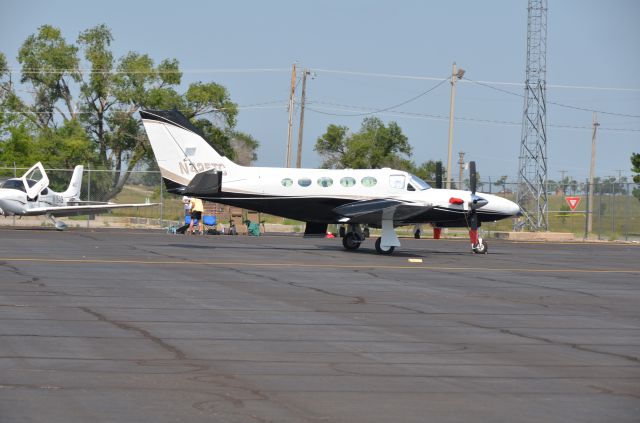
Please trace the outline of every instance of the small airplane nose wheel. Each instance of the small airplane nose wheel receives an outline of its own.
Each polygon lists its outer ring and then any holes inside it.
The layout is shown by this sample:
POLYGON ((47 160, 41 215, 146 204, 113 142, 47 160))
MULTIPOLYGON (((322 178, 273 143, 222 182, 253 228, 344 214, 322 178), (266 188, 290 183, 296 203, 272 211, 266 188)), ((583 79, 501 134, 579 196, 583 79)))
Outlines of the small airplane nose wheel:
POLYGON ((488 249, 488 245, 487 244, 482 238, 478 238, 478 242, 474 245, 472 245, 472 252, 476 254, 487 254, 488 249))

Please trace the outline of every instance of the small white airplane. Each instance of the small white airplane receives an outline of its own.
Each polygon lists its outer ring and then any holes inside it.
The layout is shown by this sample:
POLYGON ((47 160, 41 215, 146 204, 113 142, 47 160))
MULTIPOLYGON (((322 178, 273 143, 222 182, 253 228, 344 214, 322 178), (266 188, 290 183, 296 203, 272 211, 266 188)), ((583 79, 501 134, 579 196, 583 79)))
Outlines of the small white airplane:
POLYGON ((75 167, 68 189, 60 193, 54 191, 48 188, 49 181, 42 163, 38 162, 21 177, 8 179, 0 187, 0 214, 6 216, 33 216, 44 215, 52 221, 57 230, 64 230, 67 226, 64 222, 54 219, 54 216, 64 216, 96 214, 105 212, 115 208, 134 207, 149 207, 156 203, 123 204, 79 201, 83 170, 83 166, 79 165, 75 167))
POLYGON ((487 244, 477 233, 482 222, 494 221, 518 215, 521 207, 509 200, 489 194, 476 193, 475 163, 471 162, 471 191, 443 189, 435 189, 419 178, 407 172, 388 168, 378 169, 315 169, 248 167, 238 165, 211 147, 186 117, 176 110, 165 111, 147 110, 140 112, 141 117, 164 181, 169 191, 181 195, 190 195, 218 203, 239 207, 307 222, 304 236, 325 236, 329 224, 346 224, 346 230, 341 231, 344 249, 352 250, 358 249, 364 240, 362 224, 382 229, 381 237, 375 241, 375 250, 381 254, 391 254, 400 243, 394 229, 399 226, 429 223, 435 228, 452 227, 469 227, 472 252, 487 253, 487 244))

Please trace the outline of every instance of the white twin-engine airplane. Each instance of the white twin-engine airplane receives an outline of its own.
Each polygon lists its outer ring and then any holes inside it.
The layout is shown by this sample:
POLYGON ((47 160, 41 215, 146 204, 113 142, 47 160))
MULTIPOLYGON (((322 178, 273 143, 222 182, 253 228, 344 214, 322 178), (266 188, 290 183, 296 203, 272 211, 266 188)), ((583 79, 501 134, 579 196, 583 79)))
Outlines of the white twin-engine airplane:
POLYGON ((245 167, 236 164, 210 146, 186 117, 176 110, 167 111, 147 110, 140 114, 167 189, 171 192, 306 222, 305 236, 318 236, 326 234, 328 224, 346 224, 346 229, 343 234, 343 244, 346 250, 358 249, 364 240, 362 224, 382 229, 382 233, 375 243, 376 252, 390 255, 400 243, 394 229, 399 226, 429 223, 435 228, 450 227, 469 227, 473 253, 487 253, 487 243, 478 236, 478 228, 482 222, 494 221, 514 216, 521 212, 518 205, 506 199, 488 194, 475 193, 475 162, 471 164, 471 191, 436 189, 409 172, 386 168, 380 169, 316 169, 245 167))
POLYGON ((75 167, 68 189, 60 193, 54 191, 48 188, 49 180, 42 164, 38 162, 21 177, 8 179, 0 187, 0 214, 7 216, 32 216, 45 215, 52 221, 57 230, 63 230, 67 227, 65 223, 54 219, 54 216, 60 217, 64 216, 96 214, 105 212, 115 208, 134 207, 148 207, 155 203, 123 204, 79 201, 83 170, 83 166, 79 165, 75 167))

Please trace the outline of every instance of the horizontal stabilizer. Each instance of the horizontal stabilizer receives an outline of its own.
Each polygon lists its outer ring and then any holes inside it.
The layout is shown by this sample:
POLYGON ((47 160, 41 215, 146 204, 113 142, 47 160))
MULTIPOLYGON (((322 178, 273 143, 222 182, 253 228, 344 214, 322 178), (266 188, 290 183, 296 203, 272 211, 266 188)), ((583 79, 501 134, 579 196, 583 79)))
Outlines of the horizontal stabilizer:
POLYGON ((221 189, 222 175, 221 171, 210 170, 196 174, 185 189, 184 191, 184 195, 199 197, 204 197, 213 196, 220 193, 221 189))

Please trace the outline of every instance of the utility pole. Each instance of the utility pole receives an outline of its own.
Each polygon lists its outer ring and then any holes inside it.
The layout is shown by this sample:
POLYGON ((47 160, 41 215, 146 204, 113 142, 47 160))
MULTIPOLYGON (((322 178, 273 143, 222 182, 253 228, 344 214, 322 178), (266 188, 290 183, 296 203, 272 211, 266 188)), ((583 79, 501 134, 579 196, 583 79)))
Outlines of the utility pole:
POLYGON ((310 73, 309 69, 304 69, 302 79, 302 86, 300 116, 300 120, 299 129, 297 150, 296 167, 301 169, 302 147, 303 136, 304 118, 305 105, 306 91, 306 83, 307 77, 310 73))
POLYGON ((563 195, 566 195, 566 186, 564 180, 565 182, 565 174, 568 172, 565 170, 559 170, 559 171, 561 174, 561 178, 560 182, 563 195))
POLYGON ((597 121, 597 116, 596 112, 593 112, 593 125, 592 136, 591 159, 589 177, 589 190, 588 207, 587 236, 592 233, 593 223, 593 208, 594 186, 594 174, 595 170, 596 150, 596 139, 597 127, 600 125, 597 121))
POLYGON ((456 69, 456 63, 454 62, 452 67, 451 84, 450 111, 449 128, 448 149, 447 172, 446 188, 451 189, 452 159, 453 133, 454 112, 455 108, 455 101, 456 83, 458 79, 462 79, 465 72, 463 69, 456 69))
POLYGON ((292 67, 291 87, 290 91, 289 108, 288 131, 288 139, 286 155, 286 160, 285 167, 291 167, 292 143, 293 125, 293 118, 295 99, 296 72, 296 64, 294 63, 292 67))
POLYGON ((464 163, 464 157, 465 153, 461 151, 459 153, 459 163, 458 161, 459 167, 459 184, 458 189, 462 190, 463 188, 463 173, 465 161, 464 163))

